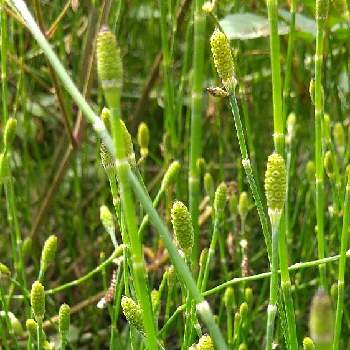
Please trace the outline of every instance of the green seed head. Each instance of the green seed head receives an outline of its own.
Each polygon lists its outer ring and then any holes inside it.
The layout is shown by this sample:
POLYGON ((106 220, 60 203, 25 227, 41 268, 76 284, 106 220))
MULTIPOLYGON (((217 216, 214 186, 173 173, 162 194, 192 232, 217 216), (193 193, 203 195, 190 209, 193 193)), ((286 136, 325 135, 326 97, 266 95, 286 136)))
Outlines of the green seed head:
POLYGON ((234 90, 236 83, 234 62, 229 41, 225 34, 220 31, 220 30, 216 28, 210 39, 211 49, 215 66, 218 74, 223 84, 228 91, 231 92, 234 90))
POLYGON ((117 45, 117 42, 114 34, 107 29, 109 28, 103 27, 97 36, 97 61, 98 75, 102 85, 108 105, 112 108, 118 105, 120 92, 122 85, 122 64, 120 50, 117 45))
POLYGON ((56 253, 57 247, 57 236, 53 235, 51 235, 45 242, 42 250, 41 261, 41 265, 44 271, 45 271, 48 265, 54 261, 56 253))
POLYGON ((326 20, 328 16, 329 6, 329 0, 316 0, 316 19, 319 20, 326 20))
POLYGON ((323 289, 319 289, 313 298, 311 306, 309 324, 311 338, 312 338, 317 349, 320 346, 331 346, 333 339, 334 320, 334 316, 332 308, 331 301, 328 295, 323 289))
POLYGON ((132 299, 130 297, 124 296, 123 296, 121 300, 121 304, 124 315, 129 323, 133 326, 139 331, 143 333, 144 332, 143 321, 143 317, 142 310, 138 304, 132 299))
POLYGON ((115 226, 112 213, 111 213, 109 209, 106 205, 102 205, 100 208, 100 218, 103 225, 107 232, 114 232, 115 230, 115 226))
POLYGON ((11 147, 12 144, 16 134, 17 122, 17 120, 13 118, 9 118, 6 124, 4 132, 4 143, 5 147, 11 147))
POLYGON ((69 330, 70 322, 70 306, 66 304, 62 304, 60 307, 59 312, 59 332, 61 336, 65 338, 69 330))
POLYGON ((101 119, 103 122, 106 128, 110 133, 111 130, 111 122, 110 124, 111 115, 110 110, 108 108, 104 107, 102 110, 101 115, 101 119))
POLYGON ((146 123, 143 122, 139 124, 137 136, 138 143, 140 147, 140 152, 142 157, 146 157, 148 154, 148 149, 150 138, 150 134, 149 129, 146 123))
POLYGON ((248 309, 248 304, 245 302, 243 302, 240 306, 240 313, 241 317, 243 320, 247 317, 248 311, 249 307, 248 309))
POLYGON ((239 326, 241 321, 241 316, 240 312, 236 312, 234 318, 234 329, 238 329, 239 326))
POLYGON ((238 349, 239 350, 247 350, 247 347, 245 343, 241 343, 238 349))
POLYGON ((175 237, 178 245, 181 250, 188 256, 190 255, 192 250, 194 238, 193 228, 192 224, 192 220, 189 212, 186 206, 180 201, 176 201, 173 205, 171 212, 172 223, 175 237))
POLYGON ((229 308, 233 308, 234 300, 234 291, 232 287, 227 287, 224 294, 224 302, 226 307, 229 308))
POLYGON ((333 134, 334 140, 336 147, 338 153, 342 156, 344 155, 346 143, 345 138, 345 133, 344 128, 342 123, 338 122, 334 125, 333 134))
POLYGON ((306 167, 306 174, 307 178, 310 183, 314 182, 315 178, 315 163, 312 161, 308 161, 306 167))
POLYGON ((303 341, 303 349, 306 350, 315 350, 315 346, 311 338, 307 337, 305 337, 303 341))
POLYGON ((214 209, 215 211, 218 215, 224 211, 226 205, 227 199, 227 186, 223 181, 217 188, 214 199, 214 209))
POLYGON ((177 177, 178 174, 181 168, 181 166, 179 162, 177 161, 173 161, 170 165, 165 174, 162 181, 161 187, 162 189, 166 189, 169 185, 173 183, 177 177))
POLYGON ((289 145, 291 142, 295 135, 296 117, 295 113, 291 113, 288 115, 287 122, 287 134, 286 141, 289 145))
POLYGON ((158 290, 154 289, 153 291, 152 289, 151 295, 151 299, 153 310, 154 311, 156 311, 158 309, 160 302, 160 292, 158 290))
POLYGON ((199 265, 200 267, 204 267, 206 263, 208 255, 208 249, 206 248, 204 248, 201 252, 199 260, 199 265))
POLYGON ((43 285, 38 281, 35 281, 32 286, 31 291, 31 304, 33 313, 35 317, 36 321, 41 320, 43 319, 45 311, 45 294, 43 285))
POLYGON ((267 200, 267 204, 270 211, 282 211, 284 205, 286 193, 286 169, 284 160, 279 154, 275 153, 269 156, 267 164, 267 169, 265 175, 265 189, 267 200))
POLYGON ((36 321, 33 319, 27 319, 26 322, 26 328, 29 334, 32 339, 36 339, 37 335, 37 326, 38 328, 36 321))
POLYGON ((0 278, 4 276, 9 276, 11 275, 11 271, 10 270, 5 264, 1 263, 0 264, 0 278))
POLYGON ((240 217, 244 220, 246 217, 249 211, 249 200, 247 192, 242 192, 240 195, 238 205, 238 210, 240 217))
POLYGON ((331 179, 334 175, 333 158, 331 151, 327 151, 324 157, 324 165, 327 176, 331 179))
POLYGON ((250 305, 251 305, 253 298, 253 292, 251 288, 250 287, 246 287, 248 288, 245 288, 244 292, 245 300, 249 306, 250 305))
POLYGON ((23 259, 27 259, 30 255, 32 250, 32 239, 30 237, 26 237, 23 242, 22 247, 22 253, 23 259))
POLYGON ((323 121, 324 119, 323 126, 323 136, 327 143, 329 143, 331 142, 330 129, 330 118, 329 114, 324 114, 324 116, 323 121))
POLYGON ((214 345, 212 340, 210 336, 208 335, 203 335, 199 340, 197 344, 193 344, 189 349, 190 350, 214 350, 214 345))
POLYGON ((209 197, 212 201, 213 200, 215 191, 214 188, 214 181, 212 175, 208 172, 206 172, 204 176, 204 188, 206 193, 209 197))

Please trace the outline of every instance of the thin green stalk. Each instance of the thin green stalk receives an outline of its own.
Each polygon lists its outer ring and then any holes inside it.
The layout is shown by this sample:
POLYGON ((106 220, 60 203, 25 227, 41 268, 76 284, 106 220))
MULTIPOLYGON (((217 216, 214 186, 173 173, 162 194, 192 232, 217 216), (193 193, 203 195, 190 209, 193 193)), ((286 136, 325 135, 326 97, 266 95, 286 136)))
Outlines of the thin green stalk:
MULTIPOLYGON (((325 25, 327 15, 328 0, 316 0, 316 8, 324 6, 320 11, 316 10, 316 22, 317 26, 316 41, 315 66, 315 94, 314 98, 315 104, 315 145, 316 183, 316 212, 317 230, 318 252, 318 258, 321 259, 325 256, 324 221, 325 198, 324 197, 324 168, 323 161, 322 138, 322 122, 324 110, 324 96, 322 84, 323 64, 324 47, 325 25), (326 13, 322 13, 325 9, 326 13)), ((319 265, 320 280, 320 284, 327 290, 326 277, 326 269, 325 265, 319 265)))
POLYGON ((43 323, 41 319, 38 319, 37 322, 37 350, 42 350, 43 348, 43 323))
POLYGON ((346 257, 346 252, 348 244, 349 238, 349 226, 350 204, 350 173, 348 173, 348 178, 345 197, 344 206, 343 223, 341 240, 340 255, 338 274, 338 288, 337 299, 336 318, 334 336, 333 346, 333 350, 339 350, 341 331, 342 325, 342 321, 344 306, 344 283, 345 279, 346 257))
POLYGON ((148 195, 144 190, 134 174, 130 170, 128 175, 136 195, 142 204, 149 216, 151 221, 161 236, 168 251, 171 258, 172 262, 183 282, 186 286, 195 302, 197 311, 208 328, 209 332, 212 337, 215 344, 219 349, 228 350, 220 330, 216 324, 212 312, 208 303, 202 296, 196 285, 196 284, 186 264, 179 254, 177 249, 172 240, 170 233, 165 225, 152 205, 152 203, 148 195))
POLYGON ((6 2, 2 0, 1 3, 1 74, 2 96, 2 102, 3 124, 4 126, 8 118, 8 104, 7 106, 8 101, 7 78, 7 50, 8 46, 7 23, 7 16, 4 7, 6 2))
POLYGON ((272 345, 274 333, 274 328, 277 311, 278 287, 278 252, 279 230, 279 225, 280 221, 281 213, 279 213, 274 216, 276 217, 271 217, 272 233, 272 251, 270 288, 270 294, 268 308, 268 314, 266 332, 266 350, 272 350, 272 345))
POLYGON ((194 230, 194 244, 192 254, 192 261, 194 264, 198 261, 199 255, 199 229, 198 224, 200 192, 200 176, 197 164, 198 159, 201 157, 202 147, 202 125, 203 93, 202 95, 204 76, 204 60, 206 19, 202 12, 203 0, 195 0, 194 19, 194 43, 193 66, 193 77, 191 101, 191 125, 189 173, 189 204, 194 230))
POLYGON ((257 183, 254 177, 253 171, 249 157, 248 151, 242 124, 238 107, 236 97, 232 92, 229 98, 230 98, 230 102, 234 119, 237 136, 241 153, 243 167, 244 167, 250 188, 252 192, 257 209, 267 249, 269 259, 271 262, 271 246, 272 246, 268 221, 267 215, 263 205, 261 194, 260 194, 257 183))

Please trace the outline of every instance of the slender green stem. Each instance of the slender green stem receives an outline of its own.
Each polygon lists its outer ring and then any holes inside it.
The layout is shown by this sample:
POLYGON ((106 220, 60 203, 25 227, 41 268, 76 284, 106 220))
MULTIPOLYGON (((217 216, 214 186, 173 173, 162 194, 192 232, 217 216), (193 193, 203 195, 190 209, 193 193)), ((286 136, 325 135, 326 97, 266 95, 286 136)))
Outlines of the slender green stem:
POLYGON ((129 170, 128 175, 136 195, 142 204, 146 212, 148 213, 150 220, 161 236, 168 251, 172 261, 178 273, 178 275, 186 286, 195 302, 197 311, 208 328, 209 331, 217 348, 224 350, 227 350, 227 347, 220 331, 214 320, 214 317, 208 303, 203 298, 186 264, 179 254, 177 249, 173 242, 169 231, 159 216, 156 210, 153 208, 152 203, 148 195, 144 190, 134 174, 129 170))
POLYGON ((270 230, 268 222, 268 218, 265 210, 263 204, 261 195, 256 181, 254 176, 253 171, 249 157, 248 151, 243 128, 238 107, 236 98, 234 94, 230 94, 230 102, 234 119, 237 136, 241 153, 242 161, 243 166, 246 173, 247 179, 254 198, 258 213, 267 249, 269 259, 271 262, 271 241, 270 230))
MULTIPOLYGON (((316 175, 316 212, 317 230, 318 252, 318 258, 320 259, 325 256, 324 221, 324 210, 325 206, 324 189, 324 168, 323 161, 322 138, 322 124, 324 109, 324 96, 322 84, 324 45, 325 25, 327 14, 320 14, 316 20, 317 27, 316 40, 315 67, 315 94, 314 98, 315 104, 315 153, 316 175)), ((326 270, 325 265, 319 265, 320 279, 320 283, 326 290, 326 270)), ((316 7, 317 5, 317 0, 316 1, 316 7)))
POLYGON ((270 294, 268 307, 267 312, 268 312, 266 332, 266 350, 272 350, 272 345, 274 333, 274 328, 277 311, 278 287, 278 253, 279 231, 279 226, 281 213, 277 213, 274 218, 271 218, 272 230, 272 252, 271 269, 270 290, 270 294))
POLYGON ((191 103, 191 136, 189 174, 189 202, 191 215, 194 228, 194 241, 192 258, 192 262, 195 263, 198 261, 199 253, 199 229, 198 225, 200 192, 200 187, 199 170, 197 164, 198 159, 201 157, 202 147, 202 112, 203 106, 202 102, 203 96, 202 92, 203 88, 204 74, 204 60, 206 19, 202 12, 203 0, 195 0, 194 19, 194 43, 193 66, 193 77, 191 103))
POLYGON ((38 319, 37 322, 37 348, 38 350, 42 350, 43 348, 43 323, 41 319, 38 319))
POLYGON ((338 291, 337 298, 336 319, 333 346, 333 350, 338 350, 340 345, 340 340, 342 324, 342 320, 344 307, 344 283, 345 279, 346 257, 346 252, 348 244, 349 238, 349 226, 350 204, 350 174, 349 172, 346 190, 344 205, 343 222, 341 241, 340 256, 338 274, 338 291))

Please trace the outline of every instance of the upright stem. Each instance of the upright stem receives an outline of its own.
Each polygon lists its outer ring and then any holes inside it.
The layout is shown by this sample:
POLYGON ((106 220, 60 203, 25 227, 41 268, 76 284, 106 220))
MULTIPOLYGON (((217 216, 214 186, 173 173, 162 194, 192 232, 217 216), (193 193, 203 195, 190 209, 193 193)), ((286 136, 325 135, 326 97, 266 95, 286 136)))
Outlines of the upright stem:
MULTIPOLYGON (((314 98, 315 102, 315 154, 316 176, 316 212, 317 230, 318 252, 318 258, 320 259, 324 258, 325 254, 324 225, 324 176, 323 154, 322 145, 322 123, 324 108, 322 81, 323 56, 324 54, 324 39, 325 23, 327 15, 318 15, 316 19, 317 27, 316 43, 315 66, 315 94, 314 98)), ((326 289, 326 265, 320 265, 319 268, 321 285, 326 289)), ((316 7, 318 1, 316 0, 316 7)))
POLYGON ((262 202, 262 197, 259 191, 257 183, 254 177, 253 171, 249 157, 248 151, 243 128, 238 107, 236 98, 234 94, 230 94, 230 102, 234 119, 237 136, 241 153, 242 161, 243 166, 248 180, 249 185, 253 195, 258 212, 259 217, 264 236, 265 242, 267 249, 269 259, 271 262, 271 242, 270 231, 268 222, 268 218, 262 202))
POLYGON ((190 149, 189 180, 189 202, 191 215, 194 228, 194 241, 192 257, 192 262, 195 263, 198 261, 199 253, 199 229, 198 225, 200 188, 199 170, 197 166, 197 162, 201 155, 202 147, 201 141, 202 137, 202 92, 203 88, 204 72, 205 26, 205 17, 202 12, 203 0, 196 0, 194 14, 194 44, 193 67, 193 78, 191 102, 191 144, 190 149))
POLYGON ((341 241, 340 254, 339 266, 338 275, 338 290, 337 299, 336 318, 333 347, 333 350, 339 350, 342 320, 344 305, 344 282, 345 278, 346 256, 346 252, 348 247, 349 233, 349 226, 350 204, 350 172, 348 178, 346 189, 344 205, 343 222, 341 241))

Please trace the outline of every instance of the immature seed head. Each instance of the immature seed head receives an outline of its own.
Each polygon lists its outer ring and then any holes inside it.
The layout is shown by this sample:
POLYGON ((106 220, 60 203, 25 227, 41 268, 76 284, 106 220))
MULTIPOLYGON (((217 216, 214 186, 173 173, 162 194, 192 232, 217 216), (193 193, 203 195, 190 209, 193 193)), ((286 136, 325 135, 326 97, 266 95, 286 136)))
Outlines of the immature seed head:
POLYGON ((166 189, 169 185, 173 183, 177 177, 178 174, 181 168, 181 166, 179 162, 177 161, 173 161, 170 165, 165 174, 162 181, 161 186, 162 189, 166 189))
POLYGON ((240 308, 240 313, 241 317, 243 320, 247 317, 248 311, 248 304, 246 302, 242 302, 244 303, 241 303, 240 308))
POLYGON ((227 287, 224 294, 224 302, 226 307, 229 308, 233 308, 234 300, 234 291, 232 287, 227 287))
POLYGON ((215 29, 210 39, 211 49, 215 66, 218 74, 223 84, 228 92, 233 92, 236 84, 234 62, 229 41, 225 34, 218 29, 215 29))
POLYGON ((269 210, 274 212, 278 212, 282 211, 284 205, 286 193, 286 171, 284 159, 278 153, 274 153, 268 157, 267 168, 265 175, 265 188, 267 203, 269 210))
POLYGON ((7 121, 4 132, 4 143, 5 147, 11 147, 12 144, 16 134, 17 122, 18 121, 14 118, 9 118, 7 121))
POLYGON ((60 334, 64 339, 67 335, 69 330, 70 322, 70 309, 69 305, 65 304, 63 304, 60 306, 59 313, 59 332, 60 334))
POLYGON ((0 278, 4 276, 9 276, 11 275, 11 271, 10 270, 5 264, 1 263, 0 264, 0 278))
POLYGON ((249 306, 250 305, 251 305, 253 298, 253 291, 250 287, 246 287, 248 288, 245 288, 244 292, 245 300, 249 306))
POLYGON ((246 217, 249 211, 249 200, 247 192, 241 192, 239 199, 238 206, 238 211, 241 218, 242 219, 244 220, 246 217))
POLYGON ((215 214, 216 212, 219 216, 224 210, 226 205, 227 199, 227 186, 223 181, 217 188, 215 192, 214 201, 214 206, 215 214))
POLYGON ((332 153, 331 151, 327 151, 324 157, 324 166, 327 176, 331 179, 332 179, 334 175, 333 158, 332 153))
POLYGON ((238 350, 247 350, 247 347, 245 343, 241 343, 239 346, 238 350))
POLYGON ((206 172, 204 176, 204 188, 206 193, 209 197, 212 200, 214 197, 215 190, 214 185, 214 181, 212 175, 208 172, 206 172))
POLYGON ((112 108, 118 105, 120 101, 118 101, 122 84, 122 63, 120 53, 115 36, 107 27, 103 27, 97 36, 97 61, 98 75, 102 85, 108 105, 112 108))
POLYGON ((214 350, 214 345, 212 340, 210 336, 208 335, 203 335, 199 340, 197 344, 193 344, 189 349, 190 350, 214 350))
POLYGON ((36 320, 36 321, 40 320, 41 322, 44 317, 45 309, 45 294, 43 285, 38 281, 35 281, 32 286, 31 291, 31 304, 33 313, 36 320))
POLYGON ((159 309, 158 308, 160 303, 160 292, 158 290, 154 289, 153 289, 151 293, 151 299, 152 307, 154 312, 159 309))
POLYGON ((315 346, 311 338, 307 337, 306 336, 303 340, 303 350, 315 350, 315 346))
POLYGON ((37 335, 37 326, 38 328, 36 321, 33 319, 27 319, 26 322, 26 328, 29 334, 32 339, 36 339, 37 335))
POLYGON ((342 156, 344 155, 346 143, 345 133, 344 128, 342 123, 338 122, 334 124, 333 133, 334 140, 336 147, 338 153, 342 156))
POLYGON ((312 338, 317 349, 320 346, 331 346, 333 340, 334 318, 330 297, 328 295, 323 289, 319 289, 313 298, 311 306, 309 324, 311 338, 312 338))
POLYGON ((316 0, 316 13, 315 15, 317 20, 326 20, 328 16, 329 6, 329 0, 316 0))
POLYGON ((130 297, 124 296, 123 296, 121 300, 121 304, 124 316, 125 316, 128 322, 132 325, 139 331, 143 333, 144 332, 143 321, 143 316, 141 307, 132 299, 130 297))
POLYGON ((150 134, 149 129, 146 123, 143 122, 139 124, 137 136, 138 143, 140 147, 140 152, 142 157, 146 157, 148 154, 148 149, 150 138, 150 134))
POLYGON ((54 261, 56 253, 57 247, 57 236, 53 235, 51 235, 45 242, 42 250, 41 261, 41 266, 43 270, 44 271, 45 271, 48 265, 54 261))
POLYGON ((180 248, 188 257, 191 253, 194 241, 194 236, 191 216, 186 206, 180 201, 176 201, 173 205, 171 212, 172 223, 175 237, 177 243, 180 248))
POLYGON ((110 233, 111 231, 111 233, 115 231, 115 226, 112 213, 111 213, 109 209, 106 205, 102 205, 100 208, 100 218, 103 225, 107 232, 110 233))

